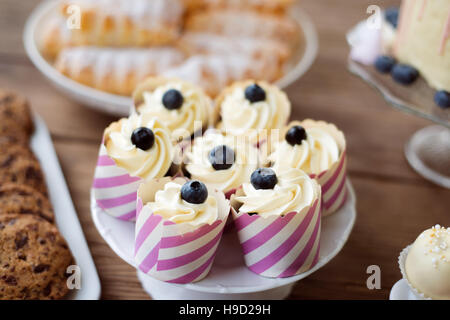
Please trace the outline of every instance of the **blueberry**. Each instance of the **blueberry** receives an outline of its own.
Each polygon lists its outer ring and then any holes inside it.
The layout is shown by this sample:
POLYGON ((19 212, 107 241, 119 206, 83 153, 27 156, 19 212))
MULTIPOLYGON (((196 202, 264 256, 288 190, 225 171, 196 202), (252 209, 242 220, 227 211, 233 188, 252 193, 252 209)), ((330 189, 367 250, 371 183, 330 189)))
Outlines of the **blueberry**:
POLYGON ((184 101, 183 95, 178 90, 174 89, 170 89, 163 95, 162 102, 165 108, 169 109, 170 110, 180 109, 184 101))
POLYGON ((200 204, 205 202, 208 196, 208 191, 206 187, 202 182, 196 180, 192 180, 187 182, 182 186, 181 191, 181 198, 187 202, 189 203, 196 204, 200 204))
POLYGON ((155 141, 155 137, 153 131, 150 129, 145 127, 141 127, 136 129, 135 129, 132 134, 131 139, 132 142, 136 147, 145 151, 153 147, 155 141))
POLYGON ((437 105, 443 109, 450 108, 450 93, 444 90, 440 90, 442 91, 437 91, 434 97, 434 100, 437 105))
POLYGON ((395 64, 396 62, 394 58, 389 56, 382 55, 377 58, 375 62, 375 67, 379 72, 384 73, 389 73, 395 64))
POLYGON ((401 84, 408 85, 412 83, 418 78, 419 74, 419 72, 414 67, 404 64, 396 64, 392 69, 391 74, 394 80, 397 82, 401 84))
POLYGON ((234 150, 225 145, 220 145, 215 147, 209 152, 208 158, 212 166, 215 170, 225 170, 230 168, 233 164, 235 160, 235 155, 234 150))
POLYGON ((255 189, 272 189, 274 188, 278 181, 275 173, 272 169, 268 168, 260 168, 256 170, 251 174, 251 183, 255 189))
POLYGON ((257 83, 250 85, 245 89, 245 95, 246 99, 250 101, 252 103, 263 101, 266 99, 266 93, 263 88, 261 88, 257 83))
POLYGON ((292 127, 287 131, 287 132, 285 136, 286 141, 291 145, 293 146, 302 144, 302 141, 307 139, 307 135, 306 130, 301 126, 297 125, 292 127))
POLYGON ((399 12, 399 8, 397 7, 390 7, 385 10, 385 20, 391 24, 394 28, 397 28, 398 22, 399 12))

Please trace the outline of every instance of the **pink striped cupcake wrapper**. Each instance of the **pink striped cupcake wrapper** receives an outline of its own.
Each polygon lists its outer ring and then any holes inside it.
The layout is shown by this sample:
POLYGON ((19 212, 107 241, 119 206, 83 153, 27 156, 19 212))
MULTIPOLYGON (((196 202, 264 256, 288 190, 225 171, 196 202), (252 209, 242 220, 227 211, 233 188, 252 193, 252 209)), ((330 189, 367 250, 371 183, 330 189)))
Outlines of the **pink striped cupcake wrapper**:
POLYGON ((136 213, 136 209, 137 189, 144 179, 130 176, 125 169, 118 167, 115 163, 113 159, 108 156, 104 145, 102 142, 100 149, 92 187, 97 204, 107 213, 116 218, 129 221, 135 219, 136 213))
MULTIPOLYGON (((234 231, 234 224, 232 216, 230 215, 227 220, 224 230, 225 235, 226 234, 231 232, 234 231)), ((224 192, 225 198, 229 200, 235 195, 237 191, 242 189, 242 186, 237 187, 239 188, 234 188, 224 192)))
MULTIPOLYGON (((144 181, 142 178, 129 175, 126 170, 117 166, 114 160, 107 154, 106 148, 102 142, 100 149, 92 187, 97 204, 108 214, 118 219, 128 221, 134 221, 136 217, 136 207, 137 191, 140 184, 144 181)), ((170 169, 170 174, 176 177, 181 175, 178 166, 173 165, 170 169)))
POLYGON ((320 197, 314 201, 312 206, 304 208, 301 212, 291 212, 283 216, 273 216, 264 218, 256 214, 250 215, 247 213, 239 213, 232 209, 233 218, 247 267, 253 272, 265 277, 276 278, 281 278, 293 276, 304 272, 316 265, 319 259, 321 226, 321 202, 320 197))
POLYGON ((329 169, 317 175, 311 174, 310 177, 316 179, 322 190, 322 216, 326 216, 331 214, 341 208, 346 202, 348 191, 346 187, 347 174, 346 169, 347 159, 345 149, 341 154, 337 162, 332 165, 329 169))
MULTIPOLYGON (((196 282, 206 277, 212 266, 230 209, 229 203, 221 192, 209 190, 210 194, 214 194, 218 201, 220 218, 211 225, 193 226, 187 223, 177 224, 170 221, 165 221, 161 216, 153 214, 149 207, 143 206, 143 201, 141 197, 141 188, 138 194, 135 245, 135 261, 138 268, 143 272, 161 281, 180 284, 196 282)), ((158 179, 161 187, 165 184, 164 179, 158 179)))

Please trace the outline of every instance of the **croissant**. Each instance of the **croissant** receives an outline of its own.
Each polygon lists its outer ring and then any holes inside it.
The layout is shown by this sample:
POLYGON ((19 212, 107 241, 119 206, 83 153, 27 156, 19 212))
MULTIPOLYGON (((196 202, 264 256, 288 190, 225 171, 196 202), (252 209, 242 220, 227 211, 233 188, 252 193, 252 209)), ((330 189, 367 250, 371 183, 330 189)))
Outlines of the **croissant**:
POLYGON ((99 0, 95 1, 89 0, 65 0, 61 3, 60 15, 56 17, 45 26, 43 32, 43 43, 42 47, 45 55, 52 57, 61 49, 68 46, 84 46, 88 45, 101 46, 139 46, 162 45, 171 43, 179 36, 182 24, 183 4, 178 0, 99 0), (79 26, 76 25, 76 15, 79 11, 79 26))
POLYGON ((298 24, 288 16, 282 15, 282 16, 251 11, 229 9, 227 10, 209 10, 196 12, 188 16, 185 23, 185 29, 188 31, 216 33, 216 34, 233 37, 240 36, 271 39, 283 42, 289 44, 294 44, 298 42, 299 34, 300 30, 298 24))
POLYGON ((141 48, 132 49, 88 47, 75 47, 71 48, 67 48, 61 51, 55 63, 55 67, 58 71, 76 81, 85 85, 104 91, 116 94, 130 96, 137 84, 149 76, 154 76, 182 63, 184 59, 184 54, 175 48, 165 47, 158 47, 145 49, 141 48))
POLYGON ((294 0, 183 0, 186 7, 189 11, 196 10, 216 8, 226 8, 249 9, 261 11, 281 13, 285 11, 289 6, 293 4, 294 0))
POLYGON ((245 55, 236 53, 228 55, 194 55, 179 65, 160 74, 166 77, 176 77, 196 84, 202 87, 211 97, 215 97, 226 86, 238 80, 249 79, 265 80, 271 82, 277 80, 281 75, 281 70, 271 57, 266 57, 263 59, 254 59, 245 55))

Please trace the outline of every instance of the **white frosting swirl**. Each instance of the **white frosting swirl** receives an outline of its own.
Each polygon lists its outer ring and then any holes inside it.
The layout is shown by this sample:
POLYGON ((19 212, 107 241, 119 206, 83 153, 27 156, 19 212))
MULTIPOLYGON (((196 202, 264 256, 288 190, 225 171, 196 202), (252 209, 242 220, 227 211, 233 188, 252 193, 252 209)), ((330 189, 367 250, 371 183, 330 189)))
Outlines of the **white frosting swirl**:
POLYGON ((243 204, 239 209, 240 212, 251 213, 256 213, 265 218, 273 215, 282 216, 292 212, 299 212, 306 207, 310 206, 319 198, 320 192, 320 188, 315 180, 312 179, 306 174, 300 170, 291 168, 276 174, 278 181, 273 189, 255 189, 251 183, 243 183, 243 195, 234 199, 243 204))
MULTIPOLYGON (((343 134, 333 125, 320 121, 316 122, 311 120, 306 120, 298 124, 305 128, 307 137, 300 145, 291 145, 284 139, 274 146, 274 152, 268 156, 268 160, 271 161, 275 168, 297 168, 302 170, 309 174, 318 174, 330 168, 338 160, 343 148, 343 134)), ((292 123, 287 127, 290 128, 296 123, 292 123)))
POLYGON ((162 216, 166 220, 176 223, 188 223, 195 226, 203 224, 212 224, 218 219, 219 211, 217 201, 214 196, 209 195, 204 203, 200 204, 194 204, 187 202, 181 198, 181 190, 182 184, 175 182, 168 182, 164 187, 164 189, 156 192, 154 201, 146 204, 154 214, 162 216))
POLYGON ((142 93, 143 97, 143 103, 136 108, 138 112, 146 115, 158 117, 170 130, 174 139, 185 138, 189 137, 196 131, 208 126, 209 118, 211 114, 212 104, 211 99, 199 88, 187 82, 179 80, 171 80, 157 87, 152 91, 145 91, 142 93), (184 99, 182 106, 178 109, 172 110, 167 109, 163 104, 163 97, 165 93, 172 89, 178 90, 182 95, 184 99))
POLYGON ((157 118, 142 116, 133 113, 129 118, 125 118, 113 123, 105 130, 104 139, 104 143, 108 154, 115 162, 120 167, 125 169, 132 176, 137 176, 145 179, 149 179, 163 177, 168 171, 171 166, 174 152, 170 137, 170 133, 166 126, 161 123, 157 118), (131 139, 133 131, 140 127, 146 127, 152 130, 155 138, 154 145, 148 150, 143 150, 137 147, 132 143, 131 139))
POLYGON ((191 150, 187 152, 188 162, 186 166, 187 171, 191 174, 192 179, 197 179, 218 190, 226 192, 239 187, 245 182, 248 182, 251 174, 258 166, 258 150, 250 143, 245 141, 245 137, 225 136, 217 132, 207 132, 204 136, 195 139, 191 150), (223 170, 215 170, 210 162, 208 158, 209 154, 213 148, 222 145, 226 145, 234 151, 235 156, 235 160, 233 164, 230 168, 223 170))
POLYGON ((256 83, 265 90, 266 95, 266 99, 263 101, 252 103, 245 98, 245 91, 246 87, 254 83, 252 80, 236 84, 226 91, 220 104, 222 123, 222 128, 227 134, 240 135, 250 135, 254 141, 261 130, 266 130, 268 134, 271 129, 282 128, 286 123, 289 117, 291 106, 286 94, 275 86, 262 82, 256 83))

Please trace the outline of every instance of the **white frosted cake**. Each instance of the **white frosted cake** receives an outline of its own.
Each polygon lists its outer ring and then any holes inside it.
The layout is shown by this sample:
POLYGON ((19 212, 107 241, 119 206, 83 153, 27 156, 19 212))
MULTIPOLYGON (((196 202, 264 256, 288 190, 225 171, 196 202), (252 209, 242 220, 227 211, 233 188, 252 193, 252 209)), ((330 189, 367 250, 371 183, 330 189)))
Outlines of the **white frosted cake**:
POLYGON ((450 91, 450 0, 403 0, 400 9, 398 24, 396 31, 394 25, 394 35, 389 31, 393 31, 390 27, 385 25, 383 32, 383 47, 400 62, 410 65, 417 69, 433 89, 440 90, 450 91))

